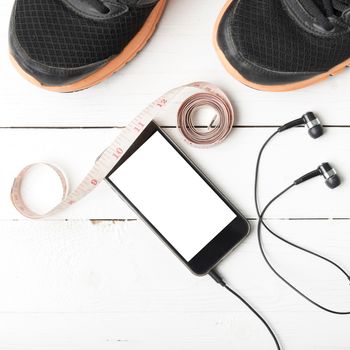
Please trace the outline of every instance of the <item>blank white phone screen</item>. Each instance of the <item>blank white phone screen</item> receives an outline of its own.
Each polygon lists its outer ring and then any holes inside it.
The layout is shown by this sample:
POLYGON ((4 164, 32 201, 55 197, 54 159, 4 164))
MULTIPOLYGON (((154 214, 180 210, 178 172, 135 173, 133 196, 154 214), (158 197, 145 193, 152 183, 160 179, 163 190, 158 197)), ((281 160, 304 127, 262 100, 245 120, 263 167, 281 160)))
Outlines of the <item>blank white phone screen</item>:
POLYGON ((156 132, 111 175, 110 179, 115 185, 180 254, 186 261, 190 261, 198 253, 228 225, 235 219, 236 215, 180 155, 159 132, 156 132))

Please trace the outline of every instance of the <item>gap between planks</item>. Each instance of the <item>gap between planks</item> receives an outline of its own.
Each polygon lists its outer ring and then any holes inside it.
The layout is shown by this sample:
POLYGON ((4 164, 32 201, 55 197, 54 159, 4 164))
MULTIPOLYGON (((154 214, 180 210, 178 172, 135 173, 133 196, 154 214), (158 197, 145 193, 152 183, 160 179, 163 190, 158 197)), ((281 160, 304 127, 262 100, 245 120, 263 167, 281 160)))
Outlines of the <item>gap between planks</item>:
MULTIPOLYGON (((95 130, 102 129, 112 129, 121 130, 125 128, 125 126, 110 126, 107 125, 103 126, 16 126, 12 127, 8 126, 2 127, 0 125, 0 130, 32 129, 45 130, 45 129, 50 130, 80 130, 78 129, 86 130, 84 129, 90 130, 97 129, 95 130)), ((254 129, 277 128, 282 125, 239 125, 231 127, 234 129, 254 129)), ((323 125, 324 128, 350 128, 350 125, 323 125)), ((161 124, 161 128, 168 129, 176 129, 178 126, 162 125, 161 124)), ((197 125, 196 128, 208 128, 208 126, 201 125, 197 125)), ((302 128, 304 126, 297 126, 298 128, 302 128)))
MULTIPOLYGON (((94 225, 105 223, 110 223, 115 224, 142 221, 137 219, 98 219, 60 219, 38 220, 33 220, 30 222, 90 222, 94 225)), ((349 221, 350 217, 348 218, 339 217, 327 218, 297 218, 299 217, 291 218, 285 218, 264 218, 265 221, 349 221)), ((22 218, 24 219, 0 219, 0 222, 28 222, 28 219, 22 218)), ((256 218, 247 218, 248 221, 252 222, 256 222, 259 220, 256 218)))

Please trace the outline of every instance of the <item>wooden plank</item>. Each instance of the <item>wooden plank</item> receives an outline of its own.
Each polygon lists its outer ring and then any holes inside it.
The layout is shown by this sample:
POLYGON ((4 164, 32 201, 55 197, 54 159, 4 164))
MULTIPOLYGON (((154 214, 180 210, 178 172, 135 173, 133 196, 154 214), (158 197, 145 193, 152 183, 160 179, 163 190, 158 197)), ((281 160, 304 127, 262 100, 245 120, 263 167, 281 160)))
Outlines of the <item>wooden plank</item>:
MULTIPOLYGON (((279 136, 267 150, 261 167, 261 199, 264 203, 297 178, 307 172, 317 168, 322 162, 329 161, 336 167, 344 182, 342 186, 332 191, 325 186, 321 177, 302 185, 280 200, 267 214, 272 218, 349 218, 350 206, 348 199, 349 183, 346 179, 350 171, 350 165, 348 161, 350 128, 327 128, 325 136, 313 141, 301 127, 279 136)), ((70 180, 72 189, 79 183, 100 153, 111 143, 118 131, 114 129, 1 129, 0 134, 0 148, 3 149, 0 194, 0 219, 22 219, 10 203, 9 192, 14 178, 23 166, 38 161, 43 160, 56 164, 65 169, 70 180)), ((255 163, 258 150, 264 141, 274 130, 270 128, 244 128, 234 130, 231 136, 221 145, 208 149, 199 149, 191 147, 181 140, 178 132, 173 129, 167 129, 169 133, 189 155, 194 161, 245 215, 252 218, 256 217, 253 201, 253 182, 255 163)), ((102 184, 95 192, 73 207, 59 215, 54 219, 132 219, 137 218, 106 184, 102 184)), ((39 178, 34 177, 27 187, 26 198, 30 198, 39 208, 50 208, 60 197, 60 188, 52 177, 47 178, 39 172, 39 178)))
MULTIPOLYGON (((177 312, 173 313, 127 314, 31 314, 2 315, 0 322, 3 331, 0 335, 0 341, 4 349, 28 349, 32 350, 44 348, 50 350, 80 349, 91 350, 99 349, 103 350, 116 349, 138 349, 142 348, 160 350, 166 348, 172 350, 182 349, 186 350, 197 349, 211 350, 215 347, 225 350, 236 349, 249 350, 257 348, 264 350, 274 349, 274 344, 266 332, 254 317, 242 312, 237 311, 234 313, 230 312, 198 314, 177 312)), ((312 349, 329 350, 346 350, 350 347, 346 336, 348 327, 341 324, 341 318, 330 318, 317 317, 311 321, 303 314, 298 318, 294 312, 287 312, 268 317, 273 321, 285 347, 293 349, 306 350, 312 349)))
MULTIPOLYGON (((236 311, 236 305, 227 306, 227 298, 220 288, 216 289, 210 278, 193 276, 186 268, 142 222, 112 223, 103 221, 96 223, 82 220, 63 222, 19 222, 3 221, 0 250, 0 272, 6 282, 0 290, 0 313, 29 312, 49 313, 62 312, 70 313, 147 312, 175 311, 193 312, 236 311), (205 292, 208 287, 211 293, 205 292)), ((236 251, 227 257, 219 268, 222 275, 233 286, 270 312, 292 311, 318 313, 317 309, 309 305, 275 277, 263 261, 258 249, 254 222, 251 234, 236 251)), ((265 234, 264 241, 274 264, 298 286, 324 304, 339 310, 350 309, 349 281, 332 266, 320 260, 298 251, 265 234)), ((289 221, 273 220, 268 223, 283 236, 329 257, 349 271, 350 265, 349 255, 346 248, 349 243, 348 221, 299 220, 289 221)))
MULTIPOLYGON (((0 126, 99 126, 104 125, 121 126, 131 119, 149 103, 170 89, 193 81, 206 80, 217 84, 229 94, 237 110, 237 124, 242 125, 278 125, 297 117, 310 110, 317 112, 326 124, 339 125, 349 125, 348 104, 350 93, 346 88, 350 75, 348 71, 310 88, 287 93, 274 93, 258 92, 244 86, 231 77, 221 65, 212 46, 212 29, 217 16, 225 1, 197 0, 183 1, 170 1, 167 9, 156 33, 147 47, 123 70, 97 87, 76 94, 60 94, 43 91, 24 81, 13 68, 8 59, 3 59, 2 72, 2 80, 7 84, 1 84, 0 89, 1 113, 0 126)), ((0 47, 5 58, 7 50, 7 41, 8 21, 13 1, 3 1, 1 5, 0 38, 0 47)))
MULTIPOLYGON (((258 345, 263 350, 273 348, 271 340, 262 326, 245 307, 206 277, 200 278, 192 275, 141 222, 93 224, 87 221, 64 222, 2 222, 0 253, 0 274, 4 282, 0 291, 0 347, 6 349, 59 349, 134 348, 162 347, 191 349, 200 346, 206 350, 215 345, 221 349, 253 349, 258 345)), ((349 349, 350 343, 347 334, 350 319, 325 313, 308 304, 275 278, 263 262, 257 248, 255 232, 240 247, 225 260, 219 270, 226 279, 261 311, 277 331, 282 341, 287 347, 301 349, 349 349)), ((268 250, 274 261, 279 263, 279 269, 301 288, 328 306, 343 310, 350 309, 349 283, 330 266, 287 247, 275 240, 269 240, 268 250)), ((349 255, 346 248, 349 244, 348 220, 324 221, 320 220, 288 221, 275 220, 269 223, 285 236, 334 259, 346 269, 350 266, 349 255)))

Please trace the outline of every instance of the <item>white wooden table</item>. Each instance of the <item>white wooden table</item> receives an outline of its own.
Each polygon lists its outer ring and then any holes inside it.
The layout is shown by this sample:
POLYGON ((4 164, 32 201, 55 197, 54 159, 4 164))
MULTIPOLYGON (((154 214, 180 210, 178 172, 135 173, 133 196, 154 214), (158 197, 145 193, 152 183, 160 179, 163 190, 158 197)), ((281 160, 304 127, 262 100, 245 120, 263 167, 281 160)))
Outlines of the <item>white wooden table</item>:
MULTIPOLYGON (((151 101, 174 86, 205 79, 222 87, 231 97, 237 112, 237 126, 225 144, 209 150, 194 149, 180 143, 194 160, 251 221, 253 229, 249 238, 221 264, 220 271, 234 288, 246 296, 269 321, 279 335, 285 350, 350 350, 350 316, 336 316, 324 313, 307 303, 273 276, 258 251, 256 232, 256 215, 253 205, 253 171, 258 148, 275 127, 310 110, 316 112, 327 126, 325 136, 314 142, 303 129, 295 129, 278 138, 267 151, 262 170, 262 199, 266 200, 297 177, 329 160, 342 175, 343 186, 331 192, 319 179, 306 183, 286 196, 269 213, 270 224, 287 238, 330 256, 350 271, 350 161, 350 71, 309 88, 289 93, 263 93, 246 88, 229 76, 219 62, 211 44, 212 28, 217 15, 225 0, 171 0, 154 38, 139 56, 122 71, 97 87, 75 94, 50 93, 31 86, 14 71, 7 57, 7 27, 13 0, 2 0, 0 4, 0 51, 1 55, 0 114, 0 138, 1 160, 0 187, 0 349, 90 350, 119 349, 202 349, 250 349, 269 350, 274 348, 271 338, 256 318, 239 302, 207 278, 195 278, 186 269, 105 184, 76 206, 52 219, 36 222, 23 219, 10 204, 9 193, 13 178, 25 164, 43 160, 58 164, 66 170, 73 186, 79 182, 97 156, 112 140, 122 126, 151 101)), ((273 261, 302 289, 327 306, 343 310, 350 310, 350 285, 341 275, 328 265, 298 252, 267 236, 268 249, 273 261)), ((46 199, 37 206, 50 206, 59 194, 55 179, 31 183, 37 197, 46 199)))

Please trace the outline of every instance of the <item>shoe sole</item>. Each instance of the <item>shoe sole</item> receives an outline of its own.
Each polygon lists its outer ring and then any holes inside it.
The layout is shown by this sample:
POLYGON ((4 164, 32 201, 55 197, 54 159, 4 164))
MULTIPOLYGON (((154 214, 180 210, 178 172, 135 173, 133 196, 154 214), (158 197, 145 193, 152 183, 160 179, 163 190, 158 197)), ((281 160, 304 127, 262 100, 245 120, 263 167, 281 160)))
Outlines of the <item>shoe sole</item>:
POLYGON ((80 80, 70 84, 59 86, 53 86, 45 85, 29 74, 22 68, 14 57, 10 53, 10 59, 17 70, 24 78, 35 85, 50 91, 61 92, 63 93, 80 91, 96 85, 104 80, 108 78, 121 69, 137 55, 145 46, 152 36, 163 13, 166 5, 166 0, 160 0, 150 14, 142 28, 123 50, 120 54, 95 72, 80 80))
POLYGON ((295 90, 303 88, 314 84, 324 80, 339 73, 345 69, 346 67, 350 66, 350 58, 339 64, 334 67, 328 71, 315 76, 309 79, 298 82, 280 85, 266 85, 258 84, 248 80, 241 75, 231 64, 226 57, 219 46, 217 39, 217 35, 218 31, 222 18, 226 11, 233 1, 228 0, 224 7, 220 13, 215 25, 213 43, 216 51, 222 63, 227 71, 235 78, 245 85, 254 89, 258 90, 274 92, 283 92, 295 90))

